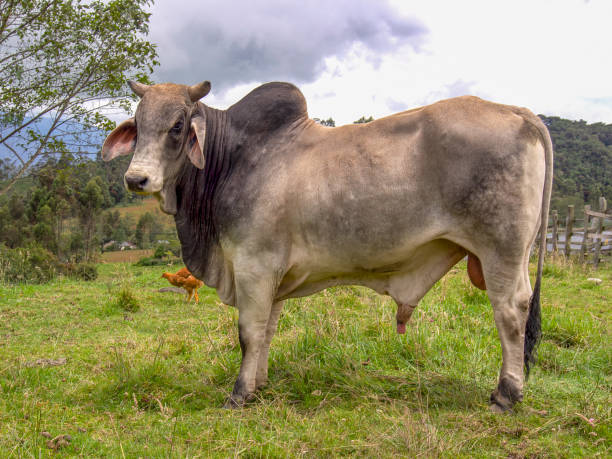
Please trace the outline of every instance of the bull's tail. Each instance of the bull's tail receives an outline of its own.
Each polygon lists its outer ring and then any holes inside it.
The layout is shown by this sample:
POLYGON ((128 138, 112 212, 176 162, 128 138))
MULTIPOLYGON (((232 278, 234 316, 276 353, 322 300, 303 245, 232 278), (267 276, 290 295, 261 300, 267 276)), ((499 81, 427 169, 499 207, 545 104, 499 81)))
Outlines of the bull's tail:
POLYGON ((543 123, 539 118, 535 119, 526 118, 539 130, 545 149, 545 177, 541 209, 540 239, 536 281, 530 301, 529 310, 525 331, 524 352, 524 362, 525 378, 528 378, 531 366, 536 362, 535 356, 537 347, 541 337, 541 319, 540 292, 544 258, 547 250, 546 239, 548 221, 548 217, 552 187, 553 163, 553 148, 551 139, 548 131, 543 123))
POLYGON ((524 363, 525 379, 528 378, 531 366, 535 363, 536 359, 535 358, 536 349, 541 337, 541 318, 540 295, 540 279, 538 276, 530 301, 528 318, 526 323, 524 347, 524 363))

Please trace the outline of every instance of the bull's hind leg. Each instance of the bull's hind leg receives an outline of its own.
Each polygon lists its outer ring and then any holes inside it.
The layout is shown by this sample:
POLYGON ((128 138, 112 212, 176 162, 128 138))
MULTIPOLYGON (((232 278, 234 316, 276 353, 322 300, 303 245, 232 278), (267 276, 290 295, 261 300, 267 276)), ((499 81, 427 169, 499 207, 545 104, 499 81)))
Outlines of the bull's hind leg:
POLYGON ((483 258, 483 269, 488 291, 489 298, 493 308, 495 321, 501 343, 503 361, 497 388, 491 395, 491 410, 498 412, 505 411, 511 408, 515 402, 522 400, 524 380, 524 351, 525 329, 529 311, 530 298, 532 293, 528 275, 527 256, 519 260, 494 255, 483 258))

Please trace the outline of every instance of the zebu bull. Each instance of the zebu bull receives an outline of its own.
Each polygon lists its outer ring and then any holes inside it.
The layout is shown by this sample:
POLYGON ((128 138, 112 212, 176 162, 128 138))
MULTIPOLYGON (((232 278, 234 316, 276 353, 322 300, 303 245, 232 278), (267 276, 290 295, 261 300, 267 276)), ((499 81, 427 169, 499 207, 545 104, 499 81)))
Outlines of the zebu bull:
POLYGON ((523 108, 496 104, 473 97, 454 98, 394 115, 366 124, 327 128, 308 118, 304 96, 290 83, 263 84, 227 110, 217 110, 198 102, 211 90, 208 82, 190 86, 163 84, 151 86, 130 82, 131 88, 141 99, 134 117, 120 124, 106 139, 101 156, 107 161, 118 155, 135 153, 124 178, 127 189, 156 196, 163 212, 174 215, 185 263, 191 272, 217 291, 222 301, 239 309, 239 338, 244 359, 228 405, 243 405, 267 380, 269 347, 276 328, 284 299, 309 295, 332 285, 361 284, 393 298, 398 305, 397 326, 400 333, 420 299, 455 263, 468 255, 468 271, 474 285, 488 290, 502 347, 503 362, 497 388, 490 397, 493 411, 506 410, 522 398, 522 390, 540 333, 539 293, 545 240, 542 236, 535 288, 532 295, 528 270, 529 253, 538 231, 545 232, 551 190, 552 146, 547 129, 535 115, 523 108))

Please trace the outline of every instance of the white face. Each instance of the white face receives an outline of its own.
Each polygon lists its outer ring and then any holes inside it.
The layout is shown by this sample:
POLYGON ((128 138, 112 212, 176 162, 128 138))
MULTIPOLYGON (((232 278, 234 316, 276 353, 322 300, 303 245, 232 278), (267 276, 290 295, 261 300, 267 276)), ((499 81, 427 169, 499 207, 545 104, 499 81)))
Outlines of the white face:
POLYGON ((205 136, 205 121, 203 115, 197 104, 197 98, 203 93, 207 93, 210 86, 203 83, 196 86, 197 92, 191 87, 169 84, 150 86, 131 86, 142 99, 138 106, 135 117, 122 123, 107 137, 102 150, 102 158, 107 161, 118 155, 135 153, 124 178, 124 183, 127 189, 141 194, 151 194, 158 199, 162 212, 174 215, 177 211, 175 186, 178 177, 188 157, 195 167, 202 169, 204 165, 203 148, 205 136), (192 90, 197 93, 192 95, 192 90), (190 100, 195 97, 195 101, 190 100))
POLYGON ((172 214, 176 214, 176 201, 174 197, 174 189, 176 180, 185 162, 187 146, 189 138, 189 121, 192 108, 192 104, 179 94, 171 94, 149 91, 143 97, 137 109, 135 119, 137 134, 137 139, 133 158, 124 178, 125 185, 129 190, 145 194, 152 194, 159 200, 162 211, 172 214))
MULTIPOLYGON (((168 173, 173 169, 173 164, 164 158, 163 150, 156 148, 138 148, 138 146, 129 167, 124 176, 124 184, 127 189, 139 194, 152 195, 157 199, 163 212, 174 215, 176 212, 176 203, 173 195, 174 183, 177 175, 168 173)), ((182 162, 178 163, 182 166, 182 162)))

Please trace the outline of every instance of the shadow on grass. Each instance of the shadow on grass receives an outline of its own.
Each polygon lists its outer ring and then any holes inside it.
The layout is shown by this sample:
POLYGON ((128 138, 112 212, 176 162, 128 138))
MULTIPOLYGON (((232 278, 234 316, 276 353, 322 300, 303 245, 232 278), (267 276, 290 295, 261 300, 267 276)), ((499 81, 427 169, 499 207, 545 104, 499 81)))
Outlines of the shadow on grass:
POLYGON ((108 373, 94 386, 89 388, 85 397, 91 397, 91 401, 100 409, 106 409, 110 406, 119 407, 128 407, 135 410, 164 413, 168 407, 173 409, 198 410, 213 407, 221 407, 226 398, 228 385, 233 383, 234 376, 238 371, 237 367, 227 371, 218 366, 203 368, 202 372, 185 371, 180 363, 168 360, 159 362, 145 362, 131 367, 128 373, 121 369, 116 367, 108 373))
POLYGON ((294 406, 310 409, 327 404, 354 405, 366 400, 387 404, 402 403, 414 408, 423 407, 456 410, 472 409, 483 405, 488 399, 490 392, 472 379, 426 371, 413 372, 406 369, 405 377, 380 370, 348 369, 340 370, 336 368, 311 368, 306 376, 294 375, 295 361, 271 368, 271 381, 268 387, 263 390, 261 397, 266 400, 273 399, 277 396, 285 398, 294 406))
MULTIPOLYGON (((308 411, 329 405, 352 406, 364 403, 403 404, 414 409, 433 408, 444 410, 467 410, 483 406, 488 399, 490 388, 480 386, 476 379, 452 374, 442 374, 414 366, 401 370, 388 370, 355 364, 350 361, 325 364, 325 351, 318 354, 281 356, 270 363, 270 382, 257 396, 264 401, 282 400, 296 409, 308 411)), ((118 359, 105 376, 94 387, 90 387, 86 396, 101 410, 112 407, 164 413, 165 407, 170 407, 174 410, 190 411, 221 407, 232 388, 235 379, 238 373, 239 355, 235 355, 229 368, 218 364, 204 365, 194 371, 182 372, 180 363, 169 360, 142 362, 132 366, 118 359)))

